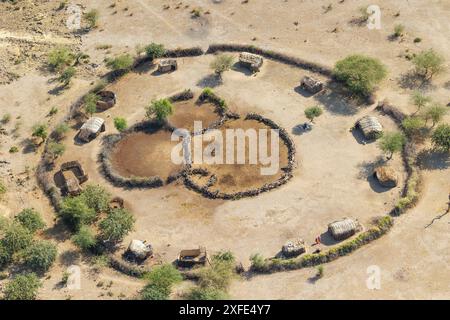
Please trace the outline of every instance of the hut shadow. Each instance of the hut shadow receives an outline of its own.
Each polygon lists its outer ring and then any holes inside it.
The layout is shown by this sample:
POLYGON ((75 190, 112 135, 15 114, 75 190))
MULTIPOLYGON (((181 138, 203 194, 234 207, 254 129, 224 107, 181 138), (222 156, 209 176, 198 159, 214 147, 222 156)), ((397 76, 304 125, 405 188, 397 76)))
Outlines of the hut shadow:
POLYGON ((246 68, 239 63, 241 62, 235 62, 231 68, 232 70, 243 74, 248 77, 256 75, 252 71, 247 68, 246 68))
POLYGON ((371 173, 367 178, 368 183, 372 190, 377 193, 383 193, 388 191, 392 189, 392 188, 387 187, 383 187, 378 181, 375 176, 374 173, 371 173))
POLYGON ((296 87, 295 86, 294 91, 297 93, 301 95, 306 98, 308 98, 314 96, 314 94, 306 90, 300 85, 296 87))
POLYGON ((351 131, 351 132, 357 143, 361 145, 365 145, 373 143, 377 140, 375 139, 366 139, 366 138, 359 128, 354 127, 351 131))
POLYGON ((208 87, 213 88, 221 85, 223 82, 221 78, 214 74, 209 74, 198 81, 196 85, 199 87, 204 88, 208 87))
POLYGON ((176 70, 171 69, 170 71, 162 72, 156 69, 157 70, 154 70, 151 74, 151 75, 156 77, 165 75, 166 74, 170 74, 176 71, 176 70))
POLYGON ((313 129, 308 130, 303 128, 303 124, 299 124, 295 126, 294 126, 291 131, 292 134, 300 136, 306 133, 311 131, 313 129))
POLYGON ((320 241, 322 245, 327 246, 332 246, 338 244, 340 241, 335 240, 327 230, 320 235, 320 241))
POLYGON ((147 62, 143 62, 137 66, 134 70, 137 73, 141 75, 147 73, 156 68, 156 63, 155 65, 153 61, 149 61, 147 62))
POLYGON ((368 179, 372 175, 376 167, 383 165, 387 162, 386 161, 382 156, 378 156, 375 160, 371 161, 365 161, 358 164, 359 170, 359 172, 357 178, 360 179, 368 179))
POLYGON ((418 162, 421 169, 428 170, 444 170, 450 168, 450 156, 448 153, 440 151, 436 151, 432 149, 428 149, 420 152, 418 156, 418 162))
POLYGON ((62 173, 60 170, 56 172, 53 177, 53 180, 57 188, 58 187, 60 189, 64 187, 64 178, 62 173))
POLYGON ((48 91, 48 94, 55 95, 60 95, 64 92, 63 91, 68 87, 64 85, 59 85, 54 88, 48 91))

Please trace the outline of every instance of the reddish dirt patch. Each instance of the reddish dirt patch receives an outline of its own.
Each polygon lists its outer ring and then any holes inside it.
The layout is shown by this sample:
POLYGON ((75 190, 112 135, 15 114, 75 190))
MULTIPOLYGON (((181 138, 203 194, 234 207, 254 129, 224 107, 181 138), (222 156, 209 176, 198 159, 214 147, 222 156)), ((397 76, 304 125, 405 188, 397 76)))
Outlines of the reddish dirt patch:
POLYGON ((187 101, 174 104, 174 112, 172 116, 170 116, 168 120, 174 127, 186 129, 193 133, 194 125, 194 121, 201 121, 203 128, 209 127, 213 123, 221 117, 215 112, 215 107, 213 104, 209 103, 196 104, 194 101, 187 101))
MULTIPOLYGON (((245 164, 231 164, 193 165, 194 168, 199 167, 204 168, 217 177, 217 182, 209 188, 213 191, 218 190, 223 193, 233 193, 257 188, 267 183, 274 182, 282 176, 281 168, 287 166, 288 160, 288 149, 281 139, 279 139, 279 166, 274 175, 261 175, 261 167, 267 167, 270 165, 262 165, 258 156, 258 164, 249 164, 249 137, 245 138, 245 164)), ((263 124, 255 120, 247 120, 240 119, 232 121, 227 121, 220 129, 225 140, 226 135, 225 130, 228 129, 255 129, 258 133, 260 129, 266 129, 267 145, 268 154, 271 154, 270 150, 271 138, 270 128, 263 124)), ((194 180, 200 184, 204 184, 208 181, 209 177, 196 176, 194 180)), ((235 148, 234 159, 236 159, 237 149, 236 141, 234 144, 235 148)), ((204 142, 205 147, 210 142, 204 142)))
POLYGON ((171 153, 172 149, 178 142, 171 142, 171 133, 167 131, 160 131, 150 134, 142 132, 133 133, 127 136, 122 140, 118 142, 111 157, 113 166, 118 173, 125 177, 145 177, 158 176, 164 179, 170 175, 176 173, 181 170, 181 166, 174 164, 171 160, 171 153))

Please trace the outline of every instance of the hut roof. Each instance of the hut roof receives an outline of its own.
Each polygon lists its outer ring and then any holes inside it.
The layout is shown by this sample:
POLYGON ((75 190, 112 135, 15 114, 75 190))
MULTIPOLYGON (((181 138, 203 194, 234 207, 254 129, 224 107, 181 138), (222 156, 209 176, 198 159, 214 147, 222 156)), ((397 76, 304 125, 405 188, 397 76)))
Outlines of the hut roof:
POLYGON ((75 195, 81 192, 81 188, 79 184, 78 180, 75 175, 71 170, 67 171, 63 171, 62 174, 64 179, 64 183, 68 193, 72 195, 75 195))
POLYGON ((164 59, 160 60, 158 64, 161 66, 172 66, 177 65, 177 60, 173 59, 164 59))
POLYGON ((152 253, 152 249, 151 245, 145 244, 143 241, 139 240, 132 240, 128 248, 128 251, 135 255, 137 257, 141 259, 144 259, 148 257, 152 253))
POLYGON ((358 222, 352 219, 348 218, 344 218, 344 219, 330 223, 327 228, 334 238, 339 240, 347 237, 352 235, 356 232, 359 227, 359 226, 358 222))
POLYGON ((375 135, 382 132, 383 129, 377 117, 373 116, 366 116, 358 120, 357 124, 363 132, 364 134, 367 138, 371 138, 375 135))
POLYGON ((246 52, 241 52, 239 56, 239 61, 241 62, 248 63, 253 65, 258 66, 262 65, 263 61, 263 59, 261 56, 246 52))
POLYGON ((392 167, 384 166, 380 166, 375 169, 375 175, 378 180, 382 186, 387 187, 394 187, 397 185, 398 181, 397 175, 395 171, 392 167))
POLYGON ((105 121, 101 118, 97 117, 93 117, 84 123, 80 129, 82 131, 87 131, 91 133, 96 133, 100 131, 105 121))

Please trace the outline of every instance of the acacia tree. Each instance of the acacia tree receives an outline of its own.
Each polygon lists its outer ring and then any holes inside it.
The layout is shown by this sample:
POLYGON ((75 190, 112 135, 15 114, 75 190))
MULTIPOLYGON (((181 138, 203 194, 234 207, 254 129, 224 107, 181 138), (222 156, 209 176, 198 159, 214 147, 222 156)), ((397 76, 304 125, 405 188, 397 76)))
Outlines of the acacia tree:
POLYGON ((165 50, 164 45, 155 43, 152 43, 145 47, 146 56, 152 60, 162 57, 166 52, 166 48, 165 50))
POLYGON ((431 138, 434 146, 436 148, 446 152, 450 151, 450 125, 448 124, 442 124, 437 127, 433 133, 431 138))
POLYGON ((319 117, 322 113, 322 109, 318 106, 308 107, 304 112, 306 117, 312 122, 314 122, 314 118, 319 117))
POLYGON ((425 95, 419 91, 414 91, 412 95, 411 96, 411 101, 417 108, 417 110, 413 113, 415 114, 421 110, 424 107, 431 102, 431 97, 425 95))
POLYGON ((35 300, 37 296, 38 291, 41 286, 41 283, 38 277, 33 273, 27 273, 29 274, 18 275, 6 284, 4 290, 4 300, 35 300))
POLYGON ((160 122, 162 122, 166 121, 167 117, 173 114, 173 106, 171 102, 167 99, 159 99, 161 100, 152 101, 151 105, 147 107, 146 108, 146 117, 150 119, 155 118, 160 122))
POLYGON ((219 55, 215 57, 215 58, 210 65, 210 68, 214 70, 215 74, 221 79, 224 72, 230 70, 234 62, 234 57, 230 55, 222 54, 219 55))
POLYGON ((394 153, 396 152, 400 152, 406 142, 405 136, 400 132, 387 132, 383 134, 378 143, 381 150, 388 154, 387 158, 388 160, 392 159, 394 153))
POLYGON ((33 233, 46 227, 46 225, 41 216, 39 212, 38 213, 35 209, 29 208, 25 208, 27 209, 22 210, 14 219, 27 229, 32 233, 33 233))
POLYGON ((426 80, 430 80, 433 76, 443 71, 444 67, 445 60, 443 56, 439 54, 432 49, 428 49, 430 50, 423 51, 418 54, 414 57, 412 61, 415 67, 416 74, 420 76, 426 80))
POLYGON ((32 136, 34 137, 41 138, 41 140, 40 144, 42 144, 46 139, 48 135, 47 129, 47 125, 43 124, 38 124, 34 126, 32 130, 32 136))
POLYGON ((427 108, 425 112, 425 117, 426 121, 431 120, 432 122, 432 127, 434 127, 437 123, 441 121, 444 116, 447 112, 447 108, 437 103, 436 103, 427 108))
POLYGON ((125 209, 117 208, 110 211, 105 219, 101 221, 99 225, 100 233, 102 239, 107 241, 116 242, 120 241, 133 229, 135 220, 131 213, 125 209))

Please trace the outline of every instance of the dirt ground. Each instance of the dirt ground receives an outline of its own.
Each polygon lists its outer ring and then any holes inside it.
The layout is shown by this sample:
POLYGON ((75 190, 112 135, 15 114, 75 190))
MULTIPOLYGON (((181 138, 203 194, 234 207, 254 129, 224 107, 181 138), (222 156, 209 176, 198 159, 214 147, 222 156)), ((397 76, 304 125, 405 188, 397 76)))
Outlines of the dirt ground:
MULTIPOLYGON (((349 54, 361 53, 380 58, 387 66, 390 74, 376 94, 380 100, 386 98, 405 112, 412 113, 415 108, 409 104, 409 95, 415 87, 404 76, 413 66, 404 56, 432 47, 450 61, 450 26, 447 21, 450 4, 446 1, 378 1, 382 14, 381 30, 373 30, 350 22, 360 15, 359 8, 372 3, 364 0, 328 1, 240 1, 228 0, 220 2, 193 0, 177 8, 178 0, 134 1, 120 0, 111 8, 112 0, 78 1, 87 9, 96 8, 100 11, 99 28, 84 34, 74 34, 64 26, 65 12, 56 10, 60 1, 31 1, 19 1, 19 9, 7 2, 0 2, 0 83, 0 116, 11 114, 10 121, 2 125, 8 134, 0 136, 0 173, 9 191, 0 200, 0 215, 11 217, 25 207, 34 207, 41 211, 50 229, 45 236, 57 242, 61 258, 48 274, 40 294, 41 299, 83 299, 132 298, 142 286, 142 282, 104 268, 95 273, 96 264, 80 258, 67 262, 63 253, 74 250, 64 229, 56 223, 55 215, 46 198, 37 186, 33 173, 42 148, 31 149, 29 141, 32 126, 39 122, 54 126, 78 97, 91 88, 97 76, 107 71, 103 59, 125 52, 133 53, 137 45, 160 41, 170 48, 207 45, 216 42, 247 43, 284 52, 329 66, 349 54), (83 66, 70 88, 55 94, 54 76, 41 68, 48 50, 62 44, 72 46, 90 56, 88 65, 83 66), (73 263, 81 265, 83 290, 68 290, 57 286, 67 265, 73 263), (399 40, 390 40, 395 24, 405 25, 405 35, 399 40), (198 6, 203 12, 200 18, 192 18, 190 11, 198 6), (51 107, 58 107, 57 115, 49 116, 51 107), (98 45, 113 45, 109 50, 99 50, 98 45), (19 153, 8 153, 12 145, 19 148, 19 153)), ((173 261, 180 249, 206 244, 208 250, 230 249, 247 266, 249 254, 258 252, 266 256, 275 255, 287 239, 301 236, 309 243, 319 234, 325 231, 327 223, 344 216, 353 216, 365 224, 374 216, 386 213, 398 198, 401 189, 382 190, 367 174, 381 155, 376 143, 363 144, 359 136, 348 131, 357 119, 366 114, 377 114, 386 130, 397 129, 391 120, 376 113, 373 106, 353 109, 331 92, 315 97, 302 96, 298 89, 299 80, 306 72, 266 60, 262 72, 253 77, 236 69, 225 74, 222 86, 211 80, 210 55, 205 57, 180 59, 178 72, 158 76, 152 75, 152 70, 129 74, 111 87, 120 100, 115 107, 101 114, 107 121, 107 133, 115 132, 111 119, 118 116, 127 118, 129 125, 140 121, 149 102, 191 88, 200 91, 202 87, 210 86, 231 104, 231 109, 240 113, 256 111, 275 121, 290 131, 297 148, 298 165, 293 178, 287 185, 253 199, 228 202, 208 200, 176 184, 153 190, 131 191, 113 188, 100 176, 96 161, 100 146, 100 138, 82 147, 73 143, 74 130, 65 141, 67 151, 59 161, 79 159, 87 171, 91 182, 100 183, 130 203, 137 220, 136 229, 123 243, 133 238, 147 239, 166 261, 173 261), (305 121, 304 108, 319 104, 326 110, 310 132, 299 134, 294 128, 305 121)), ((450 188, 450 163, 447 156, 432 155, 422 160, 424 181, 421 199, 417 206, 399 219, 389 234, 352 254, 325 266, 324 278, 314 283, 308 280, 316 272, 312 268, 234 281, 230 292, 233 298, 260 299, 382 299, 450 299, 449 282, 448 215, 426 227, 432 219, 445 210, 450 188), (380 266, 382 279, 380 290, 369 290, 366 285, 367 268, 372 265, 380 266)), ((438 102, 448 105, 450 79, 448 70, 423 89, 438 102)), ((404 174, 398 154, 390 162, 399 171, 402 185, 404 174)))

